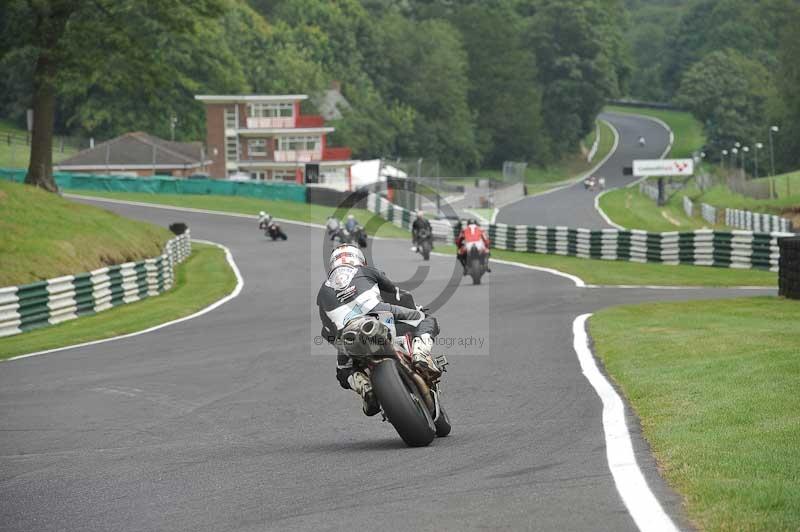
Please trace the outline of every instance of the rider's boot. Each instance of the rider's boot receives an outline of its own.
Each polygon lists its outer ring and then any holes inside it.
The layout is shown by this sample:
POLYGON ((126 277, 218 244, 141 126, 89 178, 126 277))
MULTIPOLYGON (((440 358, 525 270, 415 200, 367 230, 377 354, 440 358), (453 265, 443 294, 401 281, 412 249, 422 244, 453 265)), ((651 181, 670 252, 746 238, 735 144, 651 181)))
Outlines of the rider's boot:
POLYGON ((371 381, 367 375, 360 371, 355 371, 347 378, 351 389, 361 396, 363 402, 362 409, 365 415, 369 416, 373 416, 380 411, 379 403, 372 389, 371 381))
POLYGON ((441 371, 436 365, 431 356, 431 352, 433 345, 433 340, 430 334, 426 333, 414 338, 412 347, 413 351, 412 358, 414 366, 426 372, 433 377, 437 377, 441 375, 441 371))

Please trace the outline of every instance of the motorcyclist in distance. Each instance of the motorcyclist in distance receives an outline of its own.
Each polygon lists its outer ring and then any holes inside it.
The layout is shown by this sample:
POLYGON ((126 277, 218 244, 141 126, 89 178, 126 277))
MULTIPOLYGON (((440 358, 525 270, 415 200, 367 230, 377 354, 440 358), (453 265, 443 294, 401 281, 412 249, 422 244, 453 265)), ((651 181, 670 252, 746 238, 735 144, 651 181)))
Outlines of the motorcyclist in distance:
POLYGON ((642 136, 640 136, 638 140, 640 147, 644 147, 646 143, 645 138, 642 136))
MULTIPOLYGON (((418 369, 433 375, 442 374, 430 355, 434 340, 439 331, 436 319, 425 315, 424 311, 387 303, 382 300, 381 292, 394 293, 399 301, 400 290, 384 273, 368 265, 359 247, 349 244, 341 244, 333 250, 329 259, 329 276, 318 291, 317 302, 323 327, 321 336, 335 346, 343 329, 351 319, 375 311, 390 311, 394 316, 398 335, 403 334, 402 326, 412 329, 412 362, 418 369)), ((336 376, 342 388, 352 390, 362 397, 364 413, 369 416, 376 414, 380 409, 372 392, 369 377, 366 373, 354 369, 352 360, 341 346, 337 345, 337 363, 336 376)))
POLYGON ((350 233, 353 233, 356 229, 358 227, 358 223, 353 214, 349 214, 346 219, 345 225, 345 229, 350 233))
POLYGON ((475 219, 469 219, 465 228, 460 233, 455 242, 458 249, 457 260, 461 263, 463 270, 463 275, 467 275, 467 245, 471 242, 476 242, 482 240, 487 250, 486 271, 491 272, 488 259, 490 255, 489 251, 490 247, 490 241, 475 219))
POLYGON ((419 236, 420 231, 426 228, 431 236, 433 234, 430 222, 425 218, 422 210, 418 210, 415 216, 417 216, 412 225, 412 250, 417 251, 419 236))
POLYGON ((266 229, 272 221, 272 216, 264 211, 259 211, 259 229, 266 229))

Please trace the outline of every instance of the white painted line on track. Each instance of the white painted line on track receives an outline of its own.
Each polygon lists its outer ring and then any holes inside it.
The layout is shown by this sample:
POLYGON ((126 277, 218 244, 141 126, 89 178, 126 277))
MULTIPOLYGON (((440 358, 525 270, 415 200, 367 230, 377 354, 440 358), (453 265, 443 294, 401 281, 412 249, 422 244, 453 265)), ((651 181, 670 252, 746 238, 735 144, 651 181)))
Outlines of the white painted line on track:
POLYGON ((618 491, 629 513, 641 532, 662 531, 677 531, 678 529, 663 509, 648 484, 636 461, 631 438, 626 424, 624 403, 611 384, 599 370, 589 346, 586 323, 591 314, 582 314, 573 321, 574 349, 577 355, 583 373, 601 399, 603 406, 602 419, 605 437, 607 461, 618 491))
POLYGON ((599 288, 604 289, 609 288, 632 289, 670 290, 701 290, 713 289, 750 290, 776 291, 776 287, 762 286, 670 286, 666 285, 662 286, 656 285, 602 285, 586 284, 585 288, 599 288))
MULTIPOLYGON (((504 260, 500 259, 490 258, 490 262, 494 263, 518 267, 535 271, 539 271, 566 278, 572 281, 576 287, 582 288, 586 287, 585 282, 580 278, 574 275, 550 268, 529 265, 522 263, 504 260)), ((432 252, 431 255, 442 257, 456 258, 454 254, 449 254, 438 252, 432 252)))
POLYGON ((220 248, 224 250, 227 262, 235 274, 237 281, 236 286, 232 292, 222 298, 202 309, 190 315, 151 327, 143 330, 112 337, 56 348, 20 355, 6 359, 4 362, 10 362, 16 360, 68 350, 76 348, 89 346, 137 336, 158 330, 169 326, 199 317, 212 311, 238 296, 241 292, 244 285, 244 280, 234 259, 229 249, 224 245, 204 240, 192 239, 193 242, 212 245, 220 248))

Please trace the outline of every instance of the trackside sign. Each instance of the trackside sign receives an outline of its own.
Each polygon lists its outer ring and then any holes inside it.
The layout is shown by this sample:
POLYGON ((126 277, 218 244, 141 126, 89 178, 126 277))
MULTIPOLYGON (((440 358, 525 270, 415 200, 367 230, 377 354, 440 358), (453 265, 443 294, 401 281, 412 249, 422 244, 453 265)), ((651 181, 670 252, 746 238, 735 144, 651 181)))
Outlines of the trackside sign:
POLYGON ((693 175, 694 163, 693 159, 658 159, 654 160, 633 160, 633 175, 638 177, 655 176, 689 176, 693 175))

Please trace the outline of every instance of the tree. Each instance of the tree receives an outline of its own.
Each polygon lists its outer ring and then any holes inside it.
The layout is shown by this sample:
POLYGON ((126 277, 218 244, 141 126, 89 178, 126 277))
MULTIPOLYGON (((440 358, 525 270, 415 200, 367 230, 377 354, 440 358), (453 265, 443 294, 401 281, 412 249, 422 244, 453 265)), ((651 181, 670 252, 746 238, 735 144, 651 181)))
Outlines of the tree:
POLYGON ((688 109, 702 122, 713 125, 714 138, 709 138, 711 145, 719 149, 728 147, 737 141, 747 144, 763 139, 767 130, 766 117, 767 103, 774 93, 774 86, 769 73, 763 66, 734 50, 729 49, 710 53, 690 67, 683 76, 676 99, 678 104, 688 109))
POLYGON ((3 8, 3 18, 20 21, 14 45, 4 52, 30 50, 35 62, 32 78, 32 106, 34 113, 31 156, 25 182, 52 191, 57 189, 52 176, 52 144, 57 91, 61 85, 71 83, 88 87, 96 83, 109 83, 98 76, 100 72, 114 76, 117 83, 140 88, 139 96, 160 92, 163 82, 173 74, 165 68, 165 56, 175 49, 168 47, 176 42, 170 40, 197 35, 203 21, 221 15, 226 3, 222 0, 150 0, 146 2, 129 0, 11 0, 3 8))

